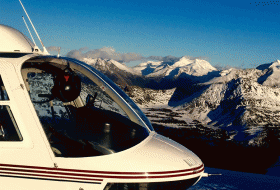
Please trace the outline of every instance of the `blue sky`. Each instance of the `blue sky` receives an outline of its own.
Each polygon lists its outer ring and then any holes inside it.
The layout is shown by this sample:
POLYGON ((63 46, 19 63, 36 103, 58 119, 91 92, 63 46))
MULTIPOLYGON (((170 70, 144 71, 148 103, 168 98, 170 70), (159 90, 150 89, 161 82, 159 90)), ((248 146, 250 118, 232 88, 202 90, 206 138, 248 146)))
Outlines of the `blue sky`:
MULTIPOLYGON (((64 54, 72 50, 84 49, 80 52, 85 53, 102 49, 110 49, 121 57, 130 56, 136 60, 140 58, 154 56, 164 57, 169 55, 177 57, 188 56, 205 58, 213 65, 229 66, 250 68, 280 59, 280 23, 280 2, 248 0, 241 1, 209 0, 178 0, 174 1, 135 0, 131 1, 117 0, 101 0, 97 1, 81 0, 64 0, 54 1, 22 0, 46 47, 52 46, 61 47, 64 54)), ((29 37, 28 32, 21 18, 24 14, 19 2, 15 0, 2 0, 0 8, 0 23, 11 26, 21 31, 29 37)), ((133 63, 125 63, 129 66, 133 63)))

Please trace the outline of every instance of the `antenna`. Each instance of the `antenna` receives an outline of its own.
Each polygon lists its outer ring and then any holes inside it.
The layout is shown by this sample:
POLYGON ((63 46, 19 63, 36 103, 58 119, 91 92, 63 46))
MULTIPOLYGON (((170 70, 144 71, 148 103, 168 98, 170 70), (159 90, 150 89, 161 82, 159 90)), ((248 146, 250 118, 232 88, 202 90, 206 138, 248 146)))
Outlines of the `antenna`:
POLYGON ((58 53, 57 57, 60 57, 60 53, 61 47, 58 47, 58 53))
POLYGON ((28 30, 33 42, 35 45, 36 46, 37 46, 32 35, 26 22, 23 16, 22 17, 24 22, 28 30))
POLYGON ((43 43, 40 38, 39 35, 36 30, 29 16, 22 3, 21 0, 19 0, 20 4, 21 4, 23 9, 25 12, 25 13, 29 20, 38 38, 43 48, 43 54, 49 54, 47 50, 43 44, 43 43))
POLYGON ((22 17, 24 22, 27 28, 32 39, 34 44, 35 44, 35 48, 34 46, 33 51, 38 52, 39 52, 39 50, 38 46, 37 46, 35 41, 32 35, 26 22, 23 16, 22 17))

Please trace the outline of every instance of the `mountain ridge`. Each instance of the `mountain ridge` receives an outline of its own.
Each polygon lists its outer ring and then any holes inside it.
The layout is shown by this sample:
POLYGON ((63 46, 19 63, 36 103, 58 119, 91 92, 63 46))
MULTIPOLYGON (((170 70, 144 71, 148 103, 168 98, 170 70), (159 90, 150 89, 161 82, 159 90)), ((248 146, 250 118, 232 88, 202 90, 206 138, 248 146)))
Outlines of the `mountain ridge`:
MULTIPOLYGON (((203 125, 215 128, 221 128, 229 132, 230 139, 241 140, 245 140, 249 143, 257 143, 263 133, 264 126, 280 126, 280 94, 279 83, 280 61, 276 61, 268 64, 261 65, 254 69, 239 69, 233 68, 220 71, 212 67, 210 63, 203 60, 194 59, 193 60, 183 57, 179 61, 171 63, 157 62, 148 61, 130 70, 114 62, 107 60, 107 70, 105 73, 110 74, 108 70, 114 68, 113 73, 120 73, 115 77, 123 77, 130 89, 127 93, 145 112, 150 118, 152 122, 161 123, 172 126, 186 126, 190 125, 194 122, 198 122, 203 125), (144 69, 150 69, 150 74, 142 75, 144 69), (137 77, 138 85, 137 83, 129 77, 137 77), (139 79, 143 80, 139 86, 139 79), (176 74, 173 68, 177 68, 176 74), (173 70, 174 74, 170 75, 173 70), (205 68, 205 71, 200 70, 205 68)), ((102 71, 96 64, 95 67, 102 71)), ((110 77, 117 83, 119 82, 110 77)))

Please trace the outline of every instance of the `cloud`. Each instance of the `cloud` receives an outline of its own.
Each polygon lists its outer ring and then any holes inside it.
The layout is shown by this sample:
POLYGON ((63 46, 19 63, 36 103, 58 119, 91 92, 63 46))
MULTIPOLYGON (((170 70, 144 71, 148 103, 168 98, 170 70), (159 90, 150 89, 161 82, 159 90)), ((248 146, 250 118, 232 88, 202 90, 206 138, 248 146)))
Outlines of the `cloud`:
MULTIPOLYGON (((183 57, 177 57, 169 55, 164 57, 162 56, 150 56, 146 59, 155 60, 157 60, 162 61, 167 63, 171 63, 171 64, 176 62, 180 60, 183 57)), ((201 57, 186 56, 182 56, 192 60, 196 59, 200 59, 205 60, 209 62, 210 59, 208 57, 204 57, 200 56, 201 57)))
POLYGON ((183 56, 185 57, 192 60, 197 59, 204 60, 210 62, 210 58, 209 57, 201 56, 196 57, 190 56, 183 56))
POLYGON ((223 64, 220 63, 213 66, 218 70, 222 71, 223 70, 227 70, 233 68, 237 69, 241 69, 243 68, 239 66, 235 66, 223 64))
POLYGON ((52 46, 45 48, 49 51, 54 51, 58 52, 60 48, 60 47, 55 46, 52 46))
POLYGON ((179 61, 181 57, 177 57, 169 55, 164 57, 162 56, 150 56, 146 59, 149 59, 161 61, 169 63, 173 63, 179 61))
POLYGON ((116 52, 116 50, 114 48, 110 47, 105 47, 98 49, 90 50, 86 47, 83 48, 78 49, 80 50, 71 50, 71 51, 67 53, 67 56, 81 60, 84 58, 89 58, 87 57, 94 58, 111 59, 115 60, 119 62, 127 62, 141 60, 145 58, 140 54, 131 52, 129 53, 124 53, 116 52))
POLYGON ((90 48, 87 47, 83 47, 78 50, 82 52, 85 51, 86 51, 90 48))
MULTIPOLYGON (((127 53, 122 53, 118 52, 112 47, 105 47, 98 49, 91 50, 86 47, 85 47, 78 49, 69 51, 66 56, 80 60, 83 60, 83 58, 94 58, 111 59, 123 63, 127 63, 133 61, 142 61, 144 62, 149 60, 153 60, 162 61, 170 65, 171 65, 180 60, 183 57, 176 57, 171 55, 165 56, 153 56, 145 57, 138 53, 131 52, 127 53)), ((183 56, 189 59, 202 59, 208 61, 209 61, 209 58, 205 57, 201 57, 183 56)), ((54 45, 52 47, 55 49, 54 45)))

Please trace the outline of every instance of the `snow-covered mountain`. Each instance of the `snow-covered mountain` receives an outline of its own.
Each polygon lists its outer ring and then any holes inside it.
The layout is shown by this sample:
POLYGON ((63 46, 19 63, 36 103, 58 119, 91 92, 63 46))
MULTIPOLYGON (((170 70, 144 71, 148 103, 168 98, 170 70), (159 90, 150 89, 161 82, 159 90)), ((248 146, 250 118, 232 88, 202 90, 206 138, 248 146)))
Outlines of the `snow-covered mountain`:
POLYGON ((231 69, 220 71, 216 70, 208 61, 197 59, 190 59, 186 57, 182 57, 179 61, 171 63, 149 61, 141 64, 133 68, 128 67, 123 64, 110 60, 93 59, 85 61, 106 74, 117 83, 129 86, 128 94, 146 113, 154 123, 159 123, 175 127, 181 127, 199 124, 209 127, 227 130, 231 139, 240 140, 246 140, 250 143, 255 143, 266 136, 263 128, 280 126, 280 61, 276 61, 272 63, 260 65, 255 69, 231 69))
POLYGON ((141 63, 138 65, 134 67, 133 66, 133 70, 137 72, 137 73, 141 73, 144 76, 148 75, 154 72, 156 68, 162 64, 164 62, 160 61, 150 61, 142 63, 141 63))
POLYGON ((263 85, 258 83, 258 79, 265 74, 263 71, 256 69, 249 69, 241 70, 233 69, 229 71, 223 71, 222 74, 227 73, 208 82, 202 84, 205 88, 198 94, 194 94, 185 98, 185 103, 184 103, 176 108, 176 110, 185 110, 194 119, 200 120, 204 123, 216 125, 217 126, 230 127, 234 128, 238 126, 246 127, 251 126, 261 126, 270 124, 273 125, 280 125, 280 89, 270 86, 263 85))
POLYGON ((151 61, 145 62, 138 65, 134 67, 128 67, 124 64, 113 60, 103 59, 85 58, 81 60, 101 71, 114 81, 119 84, 123 86, 132 85, 136 85, 141 87, 145 87, 153 89, 171 89, 180 86, 181 84, 202 82, 217 75, 218 71, 208 62, 204 60, 200 59, 194 59, 183 57, 178 61, 169 62, 157 61, 159 62, 151 61))
POLYGON ((95 58, 84 58, 83 61, 88 64, 91 65, 97 69, 101 71, 108 71, 112 73, 116 70, 116 68, 121 71, 137 75, 141 74, 139 72, 135 72, 132 68, 128 67, 124 64, 123 64, 111 59, 112 60, 107 59, 95 58))
POLYGON ((114 60, 105 59, 97 58, 98 59, 92 58, 84 58, 82 61, 92 66, 106 75, 112 80, 118 84, 123 87, 131 85, 144 86, 146 82, 145 81, 145 80, 140 73, 125 65, 114 60))
POLYGON ((200 59, 193 59, 185 57, 182 57, 179 61, 175 62, 154 62, 150 61, 145 63, 142 63, 132 69, 139 71, 144 75, 148 77, 159 78, 163 78, 165 77, 172 78, 180 76, 183 73, 194 76, 202 76, 208 74, 209 72, 216 71, 217 69, 213 67, 210 63, 204 60, 200 59))
POLYGON ((174 89, 164 90, 157 90, 145 88, 143 88, 136 86, 130 86, 126 92, 134 101, 136 103, 142 107, 150 107, 162 105, 164 106, 168 104, 169 101, 175 90, 175 87, 174 89))
MULTIPOLYGON (((250 143, 260 143, 262 138, 265 138, 265 132, 264 128, 271 127, 280 127, 280 70, 280 61, 276 61, 272 63, 262 65, 255 69, 230 69, 218 72, 216 77, 209 78, 203 82, 191 83, 185 85, 177 86, 167 105, 163 105, 160 100, 163 95, 159 93, 157 98, 155 94, 153 96, 153 103, 151 107, 148 101, 139 103, 149 116, 152 122, 159 123, 176 127, 181 126, 188 126, 198 122, 209 127, 222 128, 228 131, 231 139, 242 141, 246 140, 250 143), (159 100, 157 104, 157 99, 159 100)), ((139 97, 131 97, 136 100, 139 97)), ((133 94, 141 94, 136 92, 133 94)))
POLYGON ((258 67, 256 68, 265 71, 265 74, 260 78, 259 78, 258 82, 264 85, 269 86, 280 87, 280 61, 278 60, 274 62, 269 64, 262 65, 258 67))

